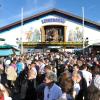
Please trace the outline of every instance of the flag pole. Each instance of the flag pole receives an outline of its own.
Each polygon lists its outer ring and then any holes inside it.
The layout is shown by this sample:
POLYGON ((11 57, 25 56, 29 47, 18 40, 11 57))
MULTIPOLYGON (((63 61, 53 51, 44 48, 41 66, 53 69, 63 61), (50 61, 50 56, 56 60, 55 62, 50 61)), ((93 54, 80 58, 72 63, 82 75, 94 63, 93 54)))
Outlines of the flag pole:
POLYGON ((23 38, 22 40, 23 36, 23 8, 21 8, 21 54, 23 54, 23 38))
POLYGON ((84 41, 84 7, 82 7, 82 27, 83 39, 83 56, 84 54, 84 46, 85 48, 84 41))

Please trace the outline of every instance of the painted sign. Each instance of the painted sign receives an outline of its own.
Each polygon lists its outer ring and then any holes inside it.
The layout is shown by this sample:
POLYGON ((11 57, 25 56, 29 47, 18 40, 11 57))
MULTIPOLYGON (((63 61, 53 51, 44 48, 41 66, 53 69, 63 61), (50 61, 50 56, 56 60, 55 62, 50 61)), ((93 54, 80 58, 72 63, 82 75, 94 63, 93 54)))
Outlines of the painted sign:
POLYGON ((30 41, 35 42, 41 42, 41 31, 40 33, 39 29, 35 29, 37 28, 33 29, 30 29, 30 30, 26 32, 26 41, 28 42, 32 42, 30 41))
POLYGON ((68 41, 75 42, 82 42, 83 40, 83 35, 82 30, 78 27, 77 27, 74 29, 69 30, 68 41))

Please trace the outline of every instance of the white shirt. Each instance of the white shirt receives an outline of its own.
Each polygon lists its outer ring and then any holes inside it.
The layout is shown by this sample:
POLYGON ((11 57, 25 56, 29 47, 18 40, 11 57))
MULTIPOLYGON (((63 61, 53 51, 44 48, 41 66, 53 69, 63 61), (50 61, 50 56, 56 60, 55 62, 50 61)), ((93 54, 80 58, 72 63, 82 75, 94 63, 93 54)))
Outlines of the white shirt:
POLYGON ((45 69, 45 64, 43 62, 39 69, 40 74, 44 74, 45 72, 44 67, 45 69))
POLYGON ((92 74, 89 72, 85 70, 82 70, 83 77, 84 77, 87 83, 87 88, 89 86, 92 80, 92 74))
POLYGON ((80 90, 80 86, 79 83, 74 82, 74 90, 76 93, 77 96, 80 90))
POLYGON ((66 93, 61 94, 63 95, 57 100, 67 100, 67 96, 66 93))
POLYGON ((10 97, 4 97, 4 100, 12 100, 12 98, 10 97))
POLYGON ((35 67, 33 67, 33 68, 29 70, 29 79, 36 79, 37 75, 37 71, 35 67))
POLYGON ((33 67, 32 69, 35 75, 35 79, 37 76, 37 72, 36 68, 33 67))
POLYGON ((61 97, 62 93, 61 88, 57 85, 54 83, 52 87, 49 89, 48 86, 45 87, 44 92, 44 100, 57 100, 61 97))

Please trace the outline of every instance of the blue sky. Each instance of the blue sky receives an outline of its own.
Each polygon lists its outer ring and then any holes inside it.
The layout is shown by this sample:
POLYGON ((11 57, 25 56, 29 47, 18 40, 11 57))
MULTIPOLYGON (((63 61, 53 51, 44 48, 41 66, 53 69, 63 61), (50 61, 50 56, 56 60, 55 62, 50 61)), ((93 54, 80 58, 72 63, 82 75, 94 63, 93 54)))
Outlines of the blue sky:
POLYGON ((100 0, 0 0, 0 27, 2 27, 9 24, 17 21, 21 19, 21 8, 23 8, 24 12, 24 17, 27 17, 40 12, 43 11, 45 11, 52 8, 55 8, 66 11, 67 12, 69 12, 75 15, 82 16, 82 6, 84 6, 85 18, 89 19, 98 23, 100 23, 100 0))

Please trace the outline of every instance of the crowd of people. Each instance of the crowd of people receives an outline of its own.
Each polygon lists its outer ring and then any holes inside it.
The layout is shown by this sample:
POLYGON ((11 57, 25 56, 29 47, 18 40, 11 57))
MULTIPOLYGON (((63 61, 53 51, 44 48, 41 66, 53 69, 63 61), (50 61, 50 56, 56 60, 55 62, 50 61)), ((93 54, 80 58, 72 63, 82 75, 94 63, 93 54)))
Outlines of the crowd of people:
POLYGON ((91 54, 87 55, 77 55, 73 53, 67 52, 43 52, 45 53, 39 52, 35 52, 33 53, 27 53, 18 56, 14 55, 7 57, 1 57, 0 60, 0 100, 100 100, 100 55, 95 55, 91 54))

